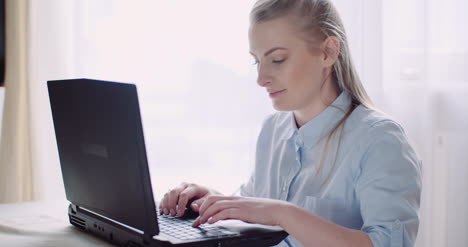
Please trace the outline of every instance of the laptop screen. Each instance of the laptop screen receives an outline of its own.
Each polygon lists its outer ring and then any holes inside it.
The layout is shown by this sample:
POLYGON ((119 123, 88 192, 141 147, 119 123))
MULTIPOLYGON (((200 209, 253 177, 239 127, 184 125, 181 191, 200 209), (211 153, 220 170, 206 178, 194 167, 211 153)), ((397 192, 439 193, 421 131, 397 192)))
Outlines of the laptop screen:
POLYGON ((48 88, 64 184, 67 198, 70 202, 148 233, 145 229, 154 233, 158 233, 155 205, 153 198, 148 168, 138 101, 136 86, 132 84, 109 82, 84 79, 49 81, 48 88))

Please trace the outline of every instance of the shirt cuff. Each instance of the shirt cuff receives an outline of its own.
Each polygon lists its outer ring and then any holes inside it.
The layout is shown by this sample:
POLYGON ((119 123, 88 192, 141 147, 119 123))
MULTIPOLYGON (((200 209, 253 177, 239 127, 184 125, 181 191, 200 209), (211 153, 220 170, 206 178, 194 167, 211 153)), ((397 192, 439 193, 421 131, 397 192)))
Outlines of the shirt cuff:
POLYGON ((403 247, 403 241, 404 225, 398 220, 396 220, 388 227, 369 228, 366 232, 368 235, 374 247, 403 247))

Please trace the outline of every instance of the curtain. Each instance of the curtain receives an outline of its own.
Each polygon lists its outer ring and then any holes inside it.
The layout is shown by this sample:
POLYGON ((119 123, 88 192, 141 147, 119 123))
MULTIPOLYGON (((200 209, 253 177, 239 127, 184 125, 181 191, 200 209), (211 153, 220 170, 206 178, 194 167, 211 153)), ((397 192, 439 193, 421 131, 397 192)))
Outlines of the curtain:
POLYGON ((5 99, 0 150, 0 202, 10 202, 64 198, 64 190, 60 172, 60 168, 47 90, 46 81, 76 77, 74 63, 77 46, 75 42, 74 27, 80 21, 75 19, 75 6, 79 1, 60 1, 52 0, 34 1, 22 0, 18 1, 8 0, 6 4, 7 8, 7 54, 5 99))
POLYGON ((5 94, 4 111, 0 147, 0 203, 11 202, 27 201, 32 199, 32 182, 31 153, 30 143, 29 92, 28 59, 28 49, 27 45, 28 35, 28 1, 24 0, 6 0, 6 77, 5 94))
POLYGON ((382 1, 383 69, 382 78, 384 102, 384 109, 402 123, 421 158, 423 163, 423 187, 420 230, 418 238, 418 246, 468 246, 468 211, 466 206, 468 202, 468 183, 465 178, 468 174, 468 156, 465 150, 468 145, 468 112, 466 107, 468 103, 468 71, 468 36, 465 25, 468 19, 464 11, 468 8, 468 2, 459 0, 442 1, 428 0, 399 0, 395 1, 382 1))
POLYGON ((468 82, 468 38, 465 25, 468 19, 464 12, 468 7, 468 2, 460 0, 441 1, 431 0, 403 0, 385 1, 366 0, 354 1, 334 0, 342 15, 349 36, 351 48, 360 75, 367 90, 378 107, 402 124, 423 165, 423 186, 420 216, 421 220, 416 247, 468 246, 468 210, 466 206, 468 202, 468 182, 465 178, 468 174, 468 155, 465 150, 468 145, 468 82))

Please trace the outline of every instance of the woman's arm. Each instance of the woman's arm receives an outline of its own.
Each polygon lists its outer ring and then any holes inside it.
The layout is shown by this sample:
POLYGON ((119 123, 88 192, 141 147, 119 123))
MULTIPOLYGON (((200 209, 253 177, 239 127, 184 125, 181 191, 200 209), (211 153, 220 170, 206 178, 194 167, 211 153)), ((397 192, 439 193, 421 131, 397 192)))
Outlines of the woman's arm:
POLYGON ((367 234, 361 231, 347 228, 341 226, 313 214, 293 204, 289 203, 284 205, 282 210, 280 210, 280 224, 287 232, 298 240, 304 246, 325 246, 362 247, 373 247, 373 246, 367 234))
POLYGON ((318 246, 322 247, 329 246, 340 246, 351 247, 355 246, 362 247, 373 247, 372 243, 366 233, 359 231, 346 228, 326 220, 307 211, 291 203, 278 200, 244 197, 209 196, 200 208, 200 217, 195 220, 193 226, 197 226, 204 223, 214 223, 220 220, 227 219, 239 219, 248 222, 269 225, 278 225, 295 238, 305 246, 318 246))

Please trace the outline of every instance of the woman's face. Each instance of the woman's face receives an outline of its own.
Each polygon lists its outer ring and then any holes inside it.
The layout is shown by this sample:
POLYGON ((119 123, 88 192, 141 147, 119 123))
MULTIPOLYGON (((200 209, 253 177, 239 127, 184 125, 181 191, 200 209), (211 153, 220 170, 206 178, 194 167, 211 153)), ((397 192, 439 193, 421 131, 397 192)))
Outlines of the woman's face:
POLYGON ((312 49, 310 44, 308 44, 288 17, 282 17, 252 25, 249 31, 250 52, 253 56, 257 64, 258 76, 257 83, 262 87, 264 87, 272 100, 274 108, 279 111, 299 111, 314 107, 313 105, 320 101, 320 95, 321 87, 325 79, 323 71, 326 66, 322 61, 320 49, 312 49))

